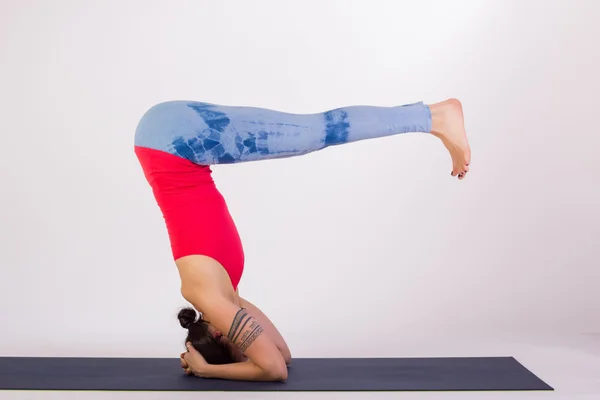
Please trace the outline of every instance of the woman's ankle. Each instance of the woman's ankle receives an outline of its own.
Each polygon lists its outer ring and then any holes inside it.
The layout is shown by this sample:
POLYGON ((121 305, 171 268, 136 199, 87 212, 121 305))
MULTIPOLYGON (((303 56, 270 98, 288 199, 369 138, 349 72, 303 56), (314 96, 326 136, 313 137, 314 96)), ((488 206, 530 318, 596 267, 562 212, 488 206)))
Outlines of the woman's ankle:
POLYGON ((442 137, 446 131, 447 127, 447 122, 448 114, 456 107, 461 107, 461 104, 459 100, 454 98, 450 98, 450 99, 440 102, 429 105, 430 110, 431 114, 431 134, 432 134, 438 137, 442 137))

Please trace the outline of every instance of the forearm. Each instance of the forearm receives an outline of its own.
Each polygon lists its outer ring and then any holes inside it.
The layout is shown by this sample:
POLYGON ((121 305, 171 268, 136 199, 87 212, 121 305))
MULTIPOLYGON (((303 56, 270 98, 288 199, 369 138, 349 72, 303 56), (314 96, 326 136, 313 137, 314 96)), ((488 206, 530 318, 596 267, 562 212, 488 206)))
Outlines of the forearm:
POLYGON ((228 364, 216 365, 206 364, 208 365, 203 366, 201 371, 197 371, 196 375, 205 378, 212 378, 234 380, 261 381, 283 381, 288 377, 280 376, 266 372, 249 359, 248 361, 228 364))

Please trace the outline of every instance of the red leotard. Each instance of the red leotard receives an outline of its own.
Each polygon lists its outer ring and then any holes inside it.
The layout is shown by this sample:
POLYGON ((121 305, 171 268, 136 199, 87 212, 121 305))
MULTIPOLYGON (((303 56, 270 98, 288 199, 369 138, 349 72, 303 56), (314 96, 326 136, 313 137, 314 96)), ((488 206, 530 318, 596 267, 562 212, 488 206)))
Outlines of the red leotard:
POLYGON ((223 197, 216 187, 211 176, 212 172, 209 166, 196 164, 184 158, 161 151, 135 145, 135 152, 142 167, 145 176, 153 191, 156 200, 162 212, 168 232, 173 256, 175 260, 188 255, 202 255, 210 257, 220 263, 227 272, 231 280, 232 286, 236 290, 242 275, 244 266, 244 254, 242 244, 236 227, 223 197))

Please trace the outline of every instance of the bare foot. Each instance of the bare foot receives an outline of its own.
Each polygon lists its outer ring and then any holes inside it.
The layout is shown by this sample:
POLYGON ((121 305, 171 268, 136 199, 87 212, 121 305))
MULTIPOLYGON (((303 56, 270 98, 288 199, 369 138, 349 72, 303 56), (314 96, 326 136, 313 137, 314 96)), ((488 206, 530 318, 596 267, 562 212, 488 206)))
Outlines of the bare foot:
POLYGON ((471 154, 464 125, 464 120, 462 106, 459 100, 455 99, 448 100, 430 105, 432 117, 432 126, 431 133, 435 136, 441 139, 451 156, 453 165, 451 176, 458 176, 459 181, 465 177, 469 169, 471 154))

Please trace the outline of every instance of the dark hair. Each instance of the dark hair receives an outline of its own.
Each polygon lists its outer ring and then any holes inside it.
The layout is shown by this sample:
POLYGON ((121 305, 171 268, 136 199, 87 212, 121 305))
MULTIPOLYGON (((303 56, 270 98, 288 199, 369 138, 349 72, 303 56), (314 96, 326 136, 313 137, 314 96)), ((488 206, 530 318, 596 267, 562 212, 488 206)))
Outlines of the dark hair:
POLYGON ((236 362, 229 348, 212 336, 208 329, 208 323, 202 319, 202 317, 197 318, 196 310, 192 308, 184 308, 179 311, 178 316, 179 321, 182 327, 188 330, 188 333, 185 342, 191 342, 192 346, 199 352, 209 364, 226 364, 236 362))

